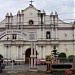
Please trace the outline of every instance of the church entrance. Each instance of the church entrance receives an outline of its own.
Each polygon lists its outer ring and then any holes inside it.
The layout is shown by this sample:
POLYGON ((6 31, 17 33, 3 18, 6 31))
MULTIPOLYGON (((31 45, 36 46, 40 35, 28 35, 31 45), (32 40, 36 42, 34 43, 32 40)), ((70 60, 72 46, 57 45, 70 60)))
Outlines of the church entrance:
MULTIPOLYGON (((28 48, 25 53, 25 64, 29 64, 29 61, 31 53, 31 48, 28 48)), ((36 50, 36 57, 38 53, 37 52, 36 50)))

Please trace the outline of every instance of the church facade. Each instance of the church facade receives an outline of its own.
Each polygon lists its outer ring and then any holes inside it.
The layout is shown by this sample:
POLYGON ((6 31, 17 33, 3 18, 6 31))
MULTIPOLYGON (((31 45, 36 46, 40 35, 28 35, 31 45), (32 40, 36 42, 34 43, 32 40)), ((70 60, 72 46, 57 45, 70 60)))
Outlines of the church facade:
POLYGON ((17 15, 14 15, 13 17, 12 13, 7 13, 5 19, 1 22, 0 23, 0 54, 2 54, 4 58, 8 60, 12 60, 12 59, 16 61, 27 61, 27 59, 29 59, 31 52, 31 43, 34 42, 36 43, 36 54, 38 59, 42 59, 45 58, 46 55, 51 55, 51 51, 52 51, 54 46, 56 46, 56 48, 59 53, 61 52, 65 52, 67 56, 71 55, 75 55, 75 23, 66 23, 59 19, 57 12, 51 12, 50 16, 49 14, 48 16, 44 10, 41 10, 43 11, 36 9, 31 3, 26 9, 19 11, 18 11, 17 15))

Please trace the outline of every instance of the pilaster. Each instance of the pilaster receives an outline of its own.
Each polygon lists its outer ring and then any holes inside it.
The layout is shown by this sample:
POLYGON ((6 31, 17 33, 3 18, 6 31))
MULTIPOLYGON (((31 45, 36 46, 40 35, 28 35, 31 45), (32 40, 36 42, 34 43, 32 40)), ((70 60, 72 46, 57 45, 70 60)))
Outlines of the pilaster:
POLYGON ((75 55, 75 22, 74 20, 73 26, 74 30, 73 28, 73 37, 74 43, 73 48, 74 46, 74 51, 73 51, 75 55))
POLYGON ((57 27, 56 28, 56 40, 58 38, 58 34, 57 27))
POLYGON ((43 58, 45 58, 46 54, 46 46, 44 46, 43 51, 43 58))

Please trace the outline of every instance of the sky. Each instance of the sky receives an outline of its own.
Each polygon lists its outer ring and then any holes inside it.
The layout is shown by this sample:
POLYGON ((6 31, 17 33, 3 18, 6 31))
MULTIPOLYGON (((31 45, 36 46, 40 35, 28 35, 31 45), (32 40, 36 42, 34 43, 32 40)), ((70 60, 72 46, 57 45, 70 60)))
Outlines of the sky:
MULTIPOLYGON (((57 11, 58 14, 60 19, 66 22, 73 22, 75 18, 74 19, 75 15, 75 0, 33 0, 34 2, 33 3, 34 7, 40 10, 43 10, 44 9, 47 15, 51 15, 50 14, 52 11, 54 12, 57 11)), ((22 10, 28 7, 30 3, 30 0, 0 0, 0 22, 5 18, 7 11, 8 13, 12 12, 13 15, 16 15, 19 10, 22 10)))

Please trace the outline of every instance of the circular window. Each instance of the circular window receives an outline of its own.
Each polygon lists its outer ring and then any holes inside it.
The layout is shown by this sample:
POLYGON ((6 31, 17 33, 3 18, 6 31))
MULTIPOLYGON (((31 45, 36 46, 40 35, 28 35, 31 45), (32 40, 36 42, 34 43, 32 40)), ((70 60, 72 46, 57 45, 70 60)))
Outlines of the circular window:
POLYGON ((32 25, 34 23, 33 20, 29 20, 29 24, 32 25))

